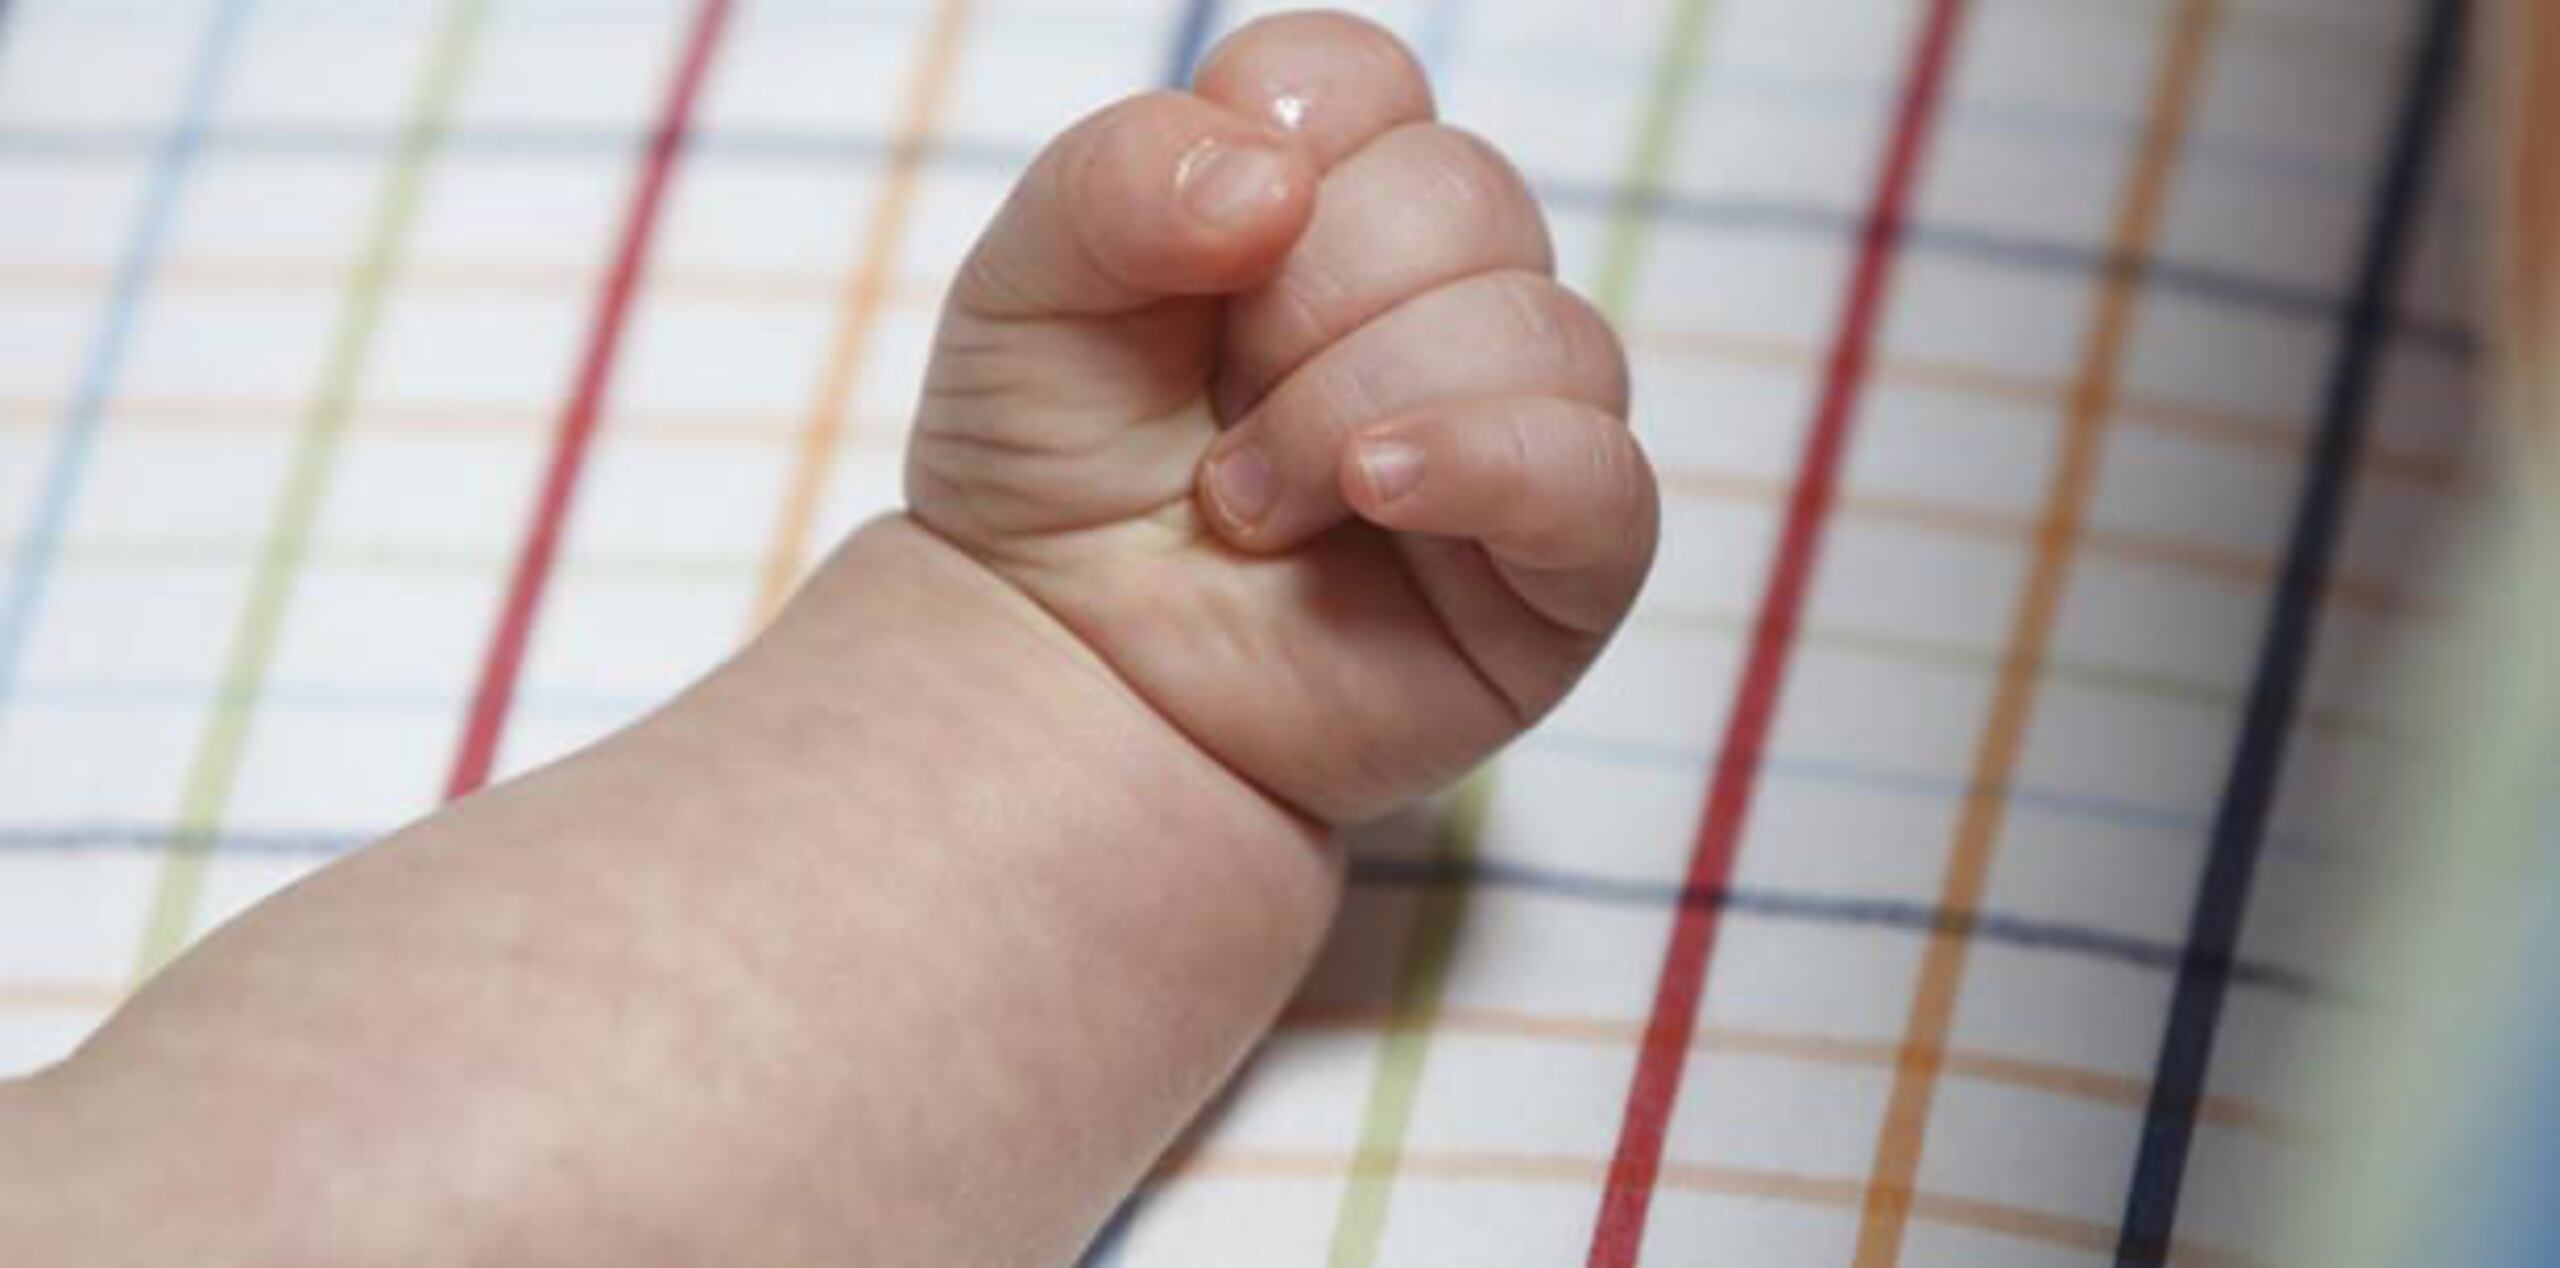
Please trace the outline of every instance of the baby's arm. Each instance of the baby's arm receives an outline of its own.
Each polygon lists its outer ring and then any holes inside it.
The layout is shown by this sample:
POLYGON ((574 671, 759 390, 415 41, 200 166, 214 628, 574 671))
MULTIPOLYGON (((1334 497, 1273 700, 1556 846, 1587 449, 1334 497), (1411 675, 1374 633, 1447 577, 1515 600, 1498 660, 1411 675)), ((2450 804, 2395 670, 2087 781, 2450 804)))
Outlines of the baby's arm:
POLYGON ((1033 167, 957 282, 916 431, 908 513, 862 529, 752 647, 650 719, 566 761, 455 806, 275 896, 170 967, 65 1065, 0 1091, 0 1229, 12 1251, 47 1264, 1062 1264, 1267 1026, 1321 939, 1339 891, 1329 826, 1410 800, 1492 751, 1563 694, 1632 601, 1654 540, 1652 483, 1623 425, 1625 373, 1606 327, 1551 280, 1545 231, 1518 180, 1482 146, 1432 124, 1419 72, 1380 32, 1341 18, 1259 23, 1209 59, 1197 91, 1127 101, 1070 131, 1033 167))
POLYGON ((1026 601, 927 533, 895 520, 859 534, 764 639, 654 718, 558 766, 458 805, 293 887, 174 964, 69 1063, 9 1093, 0 1136, 0 1258, 52 1264, 330 1265, 1059 1264, 1263 1026, 1324 929, 1336 883, 1314 827, 1245 787, 1156 720, 1095 658, 1026 601))

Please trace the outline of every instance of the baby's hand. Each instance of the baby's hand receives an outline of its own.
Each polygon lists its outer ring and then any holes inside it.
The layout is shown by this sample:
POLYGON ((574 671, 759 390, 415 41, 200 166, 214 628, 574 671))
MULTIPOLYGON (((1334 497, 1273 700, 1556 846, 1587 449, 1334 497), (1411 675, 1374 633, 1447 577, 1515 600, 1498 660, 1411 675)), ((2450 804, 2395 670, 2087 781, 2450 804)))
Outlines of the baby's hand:
POLYGON ((1041 154, 962 269, 943 319, 906 476, 914 516, 1024 591, 1084 640, 1157 710, 1229 767, 1301 811, 1334 823, 1376 813, 1454 778, 1557 703, 1627 611, 1651 560, 1658 516, 1652 475, 1625 422, 1627 381, 1621 349, 1601 316, 1553 278, 1551 248, 1534 196, 1488 145, 1436 122, 1421 70, 1389 34, 1353 18, 1303 14, 1254 24, 1206 59, 1192 93, 1151 93, 1102 110, 1041 154))

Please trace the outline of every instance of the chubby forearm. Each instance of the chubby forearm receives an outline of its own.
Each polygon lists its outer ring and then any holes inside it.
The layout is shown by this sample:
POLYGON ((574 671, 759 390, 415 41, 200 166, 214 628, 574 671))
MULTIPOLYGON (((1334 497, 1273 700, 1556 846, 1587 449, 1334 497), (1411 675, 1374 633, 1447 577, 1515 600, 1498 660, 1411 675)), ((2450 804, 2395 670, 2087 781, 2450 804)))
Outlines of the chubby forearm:
POLYGON ((1052 1263, 1063 1261, 1267 1024, 1323 934, 1338 885, 1321 833, 1204 756, 1037 607, 919 528, 893 519, 859 533, 769 633, 660 714, 568 761, 451 808, 295 886, 171 967, 64 1066, 0 1094, 0 1225, 49 1233, 45 1262, 667 1264, 711 1262, 1052 1263))

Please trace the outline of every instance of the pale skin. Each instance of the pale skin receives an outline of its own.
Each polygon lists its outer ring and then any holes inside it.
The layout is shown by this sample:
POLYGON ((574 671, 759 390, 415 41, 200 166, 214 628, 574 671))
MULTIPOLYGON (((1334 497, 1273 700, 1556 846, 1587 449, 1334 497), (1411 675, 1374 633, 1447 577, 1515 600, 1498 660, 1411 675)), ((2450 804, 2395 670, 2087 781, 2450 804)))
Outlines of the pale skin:
POLYGON ((1555 280, 1544 222, 1517 174, 1485 145, 1433 121, 1428 85, 1391 37, 1351 18, 1304 14, 1257 22, 1219 47, 1189 93, 1153 93, 1104 109, 1039 157, 963 268, 948 303, 911 447, 907 511, 863 527, 824 565, 769 632, 650 718, 576 755, 437 813, 267 900, 171 965, 64 1064, 0 1089, 0 1228, 16 1254, 51 1265, 1064 1265, 1267 1027, 1323 938, 1342 884, 1331 828, 1409 804, 1485 758, 1559 701, 1626 613, 1651 559, 1657 517, 1653 478, 1626 425, 1625 365, 1606 323, 1555 280))

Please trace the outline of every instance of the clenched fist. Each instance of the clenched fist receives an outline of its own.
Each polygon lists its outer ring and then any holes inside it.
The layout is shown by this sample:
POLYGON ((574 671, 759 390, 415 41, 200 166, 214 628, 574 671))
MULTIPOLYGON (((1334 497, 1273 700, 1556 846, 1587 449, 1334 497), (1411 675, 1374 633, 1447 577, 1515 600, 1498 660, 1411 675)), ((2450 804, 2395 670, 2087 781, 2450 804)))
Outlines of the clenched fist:
POLYGON ((1036 160, 962 269, 943 321, 913 442, 907 483, 914 516, 1026 593, 1086 642, 1171 723, 1235 772, 1305 813, 1334 822, 1373 814, 1449 780, 1557 703, 1626 612, 1650 562, 1658 522, 1654 481, 1624 418, 1629 387, 1621 348, 1602 317, 1552 276, 1553 252, 1536 201, 1512 167, 1483 141, 1437 122, 1422 73, 1392 36, 1348 17, 1304 15, 1264 21, 1232 37, 1205 62, 1193 91, 1150 93, 1107 108, 1065 133, 1036 160))

